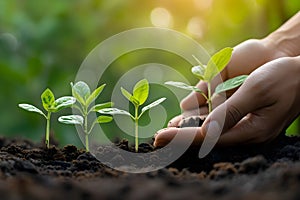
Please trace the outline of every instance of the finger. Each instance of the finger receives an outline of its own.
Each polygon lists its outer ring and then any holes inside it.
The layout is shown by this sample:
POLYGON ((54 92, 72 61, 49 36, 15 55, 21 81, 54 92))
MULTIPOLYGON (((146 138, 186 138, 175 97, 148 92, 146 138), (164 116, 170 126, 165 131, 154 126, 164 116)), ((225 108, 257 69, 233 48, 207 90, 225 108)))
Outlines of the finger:
POLYGON ((213 109, 220 105, 226 101, 226 95, 223 91, 222 93, 220 93, 213 95, 212 100, 212 107, 213 109))
MULTIPOLYGON (((247 81, 241 86, 239 90, 235 93, 228 99, 211 112, 203 124, 203 127, 207 127, 210 121, 216 121, 220 127, 223 127, 223 132, 224 132, 231 128, 241 120, 245 116, 249 113, 256 110, 259 106, 263 107, 266 102, 263 101, 263 99, 259 93, 254 92, 258 90, 253 87, 249 80, 247 86, 247 81)), ((204 128, 204 132, 206 135, 206 128, 204 128)))
POLYGON ((205 106, 202 106, 198 108, 191 110, 184 110, 184 112, 182 114, 183 118, 187 118, 193 116, 207 115, 208 113, 208 108, 205 104, 205 106))
POLYGON ((192 145, 197 145, 201 144, 204 138, 202 133, 202 129, 199 127, 198 127, 176 128, 172 127, 170 128, 163 129, 157 132, 154 137, 155 137, 154 144, 152 144, 156 147, 161 147, 165 146, 172 141, 172 140, 175 136, 179 136, 180 138, 178 139, 179 143, 180 141, 184 144, 187 142, 184 140, 189 140, 192 138, 193 138, 192 145))
POLYGON ((168 127, 178 127, 179 126, 179 122, 183 119, 183 116, 181 115, 177 115, 179 116, 176 116, 169 121, 168 123, 168 127))
MULTIPOLYGON (((181 101, 181 108, 184 110, 191 110, 197 108, 206 104, 206 99, 198 92, 191 92, 188 96, 181 101)), ((216 76, 215 76, 211 82, 211 88, 213 92, 217 86, 218 85, 223 82, 222 76, 223 78, 225 75, 225 70, 221 73, 220 73, 216 76)), ((202 91, 207 95, 207 83, 203 82, 205 81, 201 81, 195 86, 198 88, 202 91)))
POLYGON ((176 127, 180 126, 180 125, 184 119, 195 116, 207 116, 208 112, 208 108, 207 106, 203 106, 197 109, 184 111, 181 115, 176 116, 169 121, 168 123, 168 127, 176 127))
MULTIPOLYGON (((202 131, 203 131, 204 140, 199 152, 199 158, 203 158, 209 153, 219 140, 222 134, 228 130, 241 120, 249 111, 243 104, 248 100, 242 98, 238 101, 233 98, 222 104, 212 111, 204 122, 202 131)), ((229 140, 230 142, 230 137, 229 140)))
POLYGON ((268 141, 274 139, 279 134, 273 134, 273 132, 277 130, 268 128, 269 127, 269 123, 265 119, 264 115, 257 114, 253 114, 251 113, 246 116, 242 119, 233 127, 221 135, 217 144, 219 146, 223 146, 244 145, 256 143, 260 143, 268 141), (270 134, 270 129, 271 131, 272 129, 272 134, 270 134))
MULTIPOLYGON (((189 95, 182 100, 180 105, 183 111, 184 110, 192 110, 198 108, 202 105, 206 104, 206 99, 198 92, 191 92, 189 95)), ((201 81, 195 86, 197 87, 202 91, 206 93, 207 89, 207 84, 205 82, 201 81)))

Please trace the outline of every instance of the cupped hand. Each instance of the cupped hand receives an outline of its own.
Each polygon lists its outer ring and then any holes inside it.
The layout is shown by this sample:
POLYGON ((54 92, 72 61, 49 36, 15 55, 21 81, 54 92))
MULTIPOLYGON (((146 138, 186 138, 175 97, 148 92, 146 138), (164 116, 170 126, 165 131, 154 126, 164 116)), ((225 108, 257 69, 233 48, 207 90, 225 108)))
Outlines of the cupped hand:
MULTIPOLYGON (((222 81, 241 75, 246 74, 250 74, 254 70, 267 62, 277 58, 286 55, 277 49, 273 47, 271 42, 267 39, 258 40, 254 39, 248 40, 240 44, 235 47, 233 52, 232 57, 228 65, 212 82, 212 91, 222 81)), ((168 127, 177 127, 180 123, 184 117, 192 116, 195 112, 202 115, 207 115, 208 111, 207 105, 205 100, 202 95, 197 92, 192 92, 185 98, 181 102, 181 107, 183 111, 183 114, 175 117, 169 122, 168 127)), ((213 98, 212 102, 214 107, 224 102, 224 96, 217 95, 213 98)), ((201 90, 207 93, 207 84, 201 80, 196 86, 201 90)), ((227 97, 231 96, 235 90, 232 90, 226 93, 227 97)))
MULTIPOLYGON (((218 145, 222 146, 231 145, 266 142, 273 139, 299 115, 300 109, 300 57, 289 58, 287 57, 274 60, 265 64, 252 72, 243 85, 228 99, 209 114, 202 127, 186 128, 186 134, 192 134, 197 133, 193 144, 200 145, 206 135, 214 135, 207 130, 220 130, 222 133, 218 141, 218 145), (226 115, 225 119, 220 117, 224 117, 224 111, 226 115)), ((164 146, 173 139, 179 130, 175 127, 182 120, 182 116, 176 116, 170 123, 169 128, 159 131, 155 136, 154 146, 164 146)), ((181 131, 181 134, 185 134, 185 131, 181 131)), ((201 104, 201 99, 198 100, 201 104)), ((182 106, 184 107, 184 100, 182 106)))

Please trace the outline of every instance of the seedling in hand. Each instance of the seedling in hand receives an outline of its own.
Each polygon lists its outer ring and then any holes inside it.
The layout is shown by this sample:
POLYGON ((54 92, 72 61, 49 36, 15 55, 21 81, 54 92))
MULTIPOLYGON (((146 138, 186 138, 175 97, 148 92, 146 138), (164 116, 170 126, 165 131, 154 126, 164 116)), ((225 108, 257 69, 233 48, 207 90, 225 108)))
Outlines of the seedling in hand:
POLYGON ((47 89, 42 93, 41 98, 44 109, 48 112, 46 114, 35 106, 28 104, 19 104, 18 106, 23 109, 31 112, 35 112, 45 117, 46 121, 47 121, 46 126, 46 132, 45 143, 47 148, 49 148, 50 123, 51 115, 51 114, 59 111, 65 108, 70 107, 76 102, 75 98, 70 96, 66 96, 59 98, 56 101, 54 95, 50 89, 47 89))
POLYGON ((81 115, 73 115, 63 116, 59 117, 58 121, 62 123, 68 124, 79 125, 81 126, 85 135, 85 145, 87 153, 89 150, 89 141, 88 137, 91 132, 96 124, 99 123, 106 123, 112 121, 112 117, 108 116, 100 116, 95 119, 92 124, 88 124, 88 117, 91 112, 96 112, 104 108, 107 108, 112 106, 112 102, 110 102, 99 104, 92 106, 91 105, 98 97, 106 85, 104 84, 97 88, 91 93, 91 91, 89 87, 85 82, 81 81, 79 81, 74 86, 71 82, 72 94, 76 99, 78 103, 72 106, 79 111, 81 115))
POLYGON ((207 65, 203 65, 196 57, 194 57, 199 65, 192 68, 192 72, 198 79, 207 83, 207 94, 195 86, 191 86, 181 82, 168 81, 164 84, 170 85, 187 90, 198 92, 206 99, 208 106, 209 114, 212 110, 212 96, 225 91, 230 90, 239 86, 244 82, 248 75, 243 75, 235 77, 224 82, 218 85, 215 89, 214 93, 212 95, 211 82, 227 65, 230 61, 233 49, 228 47, 221 50, 212 56, 208 62, 207 65))
POLYGON ((131 93, 130 93, 125 89, 121 87, 121 91, 125 98, 131 102, 134 106, 135 110, 134 114, 130 114, 130 113, 124 110, 121 110, 117 108, 108 108, 97 111, 103 114, 117 115, 116 114, 129 116, 134 120, 135 124, 135 151, 138 152, 139 138, 138 130, 139 120, 144 113, 151 108, 156 106, 163 102, 166 98, 161 98, 144 107, 141 109, 141 113, 139 113, 139 107, 144 104, 148 97, 149 93, 149 84, 147 80, 145 79, 140 80, 142 81, 137 82, 135 86, 134 87, 132 95, 131 93))

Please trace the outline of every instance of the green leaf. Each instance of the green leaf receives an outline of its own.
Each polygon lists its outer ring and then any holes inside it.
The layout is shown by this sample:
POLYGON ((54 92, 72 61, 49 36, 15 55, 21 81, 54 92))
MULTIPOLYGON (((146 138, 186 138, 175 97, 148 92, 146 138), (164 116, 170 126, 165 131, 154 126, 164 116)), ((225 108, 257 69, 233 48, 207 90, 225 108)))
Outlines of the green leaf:
POLYGON ((97 123, 106 123, 111 122, 113 118, 109 116, 100 116, 96 119, 97 121, 97 123))
POLYGON ((204 66, 199 66, 201 65, 192 67, 191 71, 192 71, 193 74, 197 76, 200 80, 204 80, 204 76, 205 70, 206 70, 204 66))
POLYGON ((23 109, 27 111, 39 113, 40 114, 46 118, 47 118, 46 116, 41 110, 34 106, 29 104, 19 104, 18 106, 23 109))
POLYGON ((161 98, 155 101, 144 107, 143 107, 141 111, 142 111, 139 117, 142 116, 143 113, 152 108, 160 104, 167 99, 164 97, 162 98, 161 98))
POLYGON ((97 112, 101 114, 117 115, 127 115, 131 117, 133 116, 128 112, 124 110, 121 110, 117 108, 105 108, 103 109, 102 109, 98 111, 97 112))
POLYGON ((133 92, 133 97, 138 101, 138 105, 142 105, 147 100, 149 93, 149 84, 147 80, 145 79, 143 79, 137 83, 136 84, 134 87, 133 92))
POLYGON ((93 123, 89 131, 88 132, 89 135, 90 133, 94 127, 96 125, 94 124, 101 123, 106 123, 111 122, 113 118, 109 116, 100 116, 96 118, 93 123))
POLYGON ((106 85, 107 84, 104 84, 100 86, 92 92, 92 94, 88 97, 86 101, 86 105, 89 106, 100 94, 106 85))
POLYGON ((131 102, 132 102, 132 98, 133 98, 132 94, 130 94, 127 90, 122 87, 121 86, 121 91, 124 97, 126 97, 126 99, 127 99, 131 102))
POLYGON ((42 102, 43 106, 46 111, 52 111, 53 108, 55 104, 54 105, 55 101, 55 98, 53 93, 52 92, 48 87, 42 94, 41 97, 42 102))
POLYGON ((78 115, 70 115, 66 116, 62 116, 58 118, 58 121, 65 124, 74 124, 83 125, 84 120, 82 116, 78 115))
POLYGON ((233 49, 229 47, 228 47, 221 50, 212 56, 209 61, 207 65, 206 70, 204 76, 204 80, 208 82, 209 82, 219 73, 226 67, 229 62, 230 61, 233 49))
POLYGON ((165 82, 166 85, 170 85, 175 87, 187 90, 192 91, 203 93, 205 92, 202 91, 198 88, 194 86, 187 85, 186 83, 180 82, 170 81, 165 82))
POLYGON ((238 76, 228 80, 220 84, 216 87, 214 95, 215 94, 216 94, 227 91, 228 90, 230 90, 239 86, 245 81, 248 76, 249 75, 240 75, 242 76, 238 76))
POLYGON ((188 85, 182 82, 168 81, 164 83, 167 85, 169 85, 177 87, 183 89, 191 91, 199 92, 207 101, 207 97, 206 95, 203 91, 198 88, 197 87, 188 85))
POLYGON ((74 96, 81 105, 85 105, 85 101, 80 95, 77 91, 77 90, 74 89, 74 86, 72 82, 71 83, 72 92, 73 98, 74 96))
POLYGON ((113 106, 113 102, 105 102, 107 103, 98 104, 93 106, 90 110, 90 113, 92 111, 96 112, 100 110, 105 108, 109 108, 113 106))
POLYGON ((90 93, 90 89, 89 87, 85 82, 81 81, 78 82, 72 87, 79 96, 85 101, 86 101, 88 97, 89 97, 91 92, 90 93))
POLYGON ((124 97, 129 100, 129 101, 135 105, 139 106, 137 105, 139 105, 139 101, 134 97, 125 89, 121 87, 121 91, 124 97))
POLYGON ((64 96, 66 97, 62 97, 56 100, 55 99, 55 103, 54 106, 55 104, 54 110, 55 108, 55 112, 57 112, 65 108, 70 107, 76 102, 76 98, 69 96, 64 96))

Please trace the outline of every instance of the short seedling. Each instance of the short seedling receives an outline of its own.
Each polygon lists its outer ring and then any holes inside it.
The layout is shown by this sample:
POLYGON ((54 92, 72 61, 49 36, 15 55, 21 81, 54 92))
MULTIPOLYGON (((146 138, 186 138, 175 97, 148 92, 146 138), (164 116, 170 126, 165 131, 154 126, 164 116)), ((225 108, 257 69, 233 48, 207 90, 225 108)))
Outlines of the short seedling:
POLYGON ((77 109, 80 113, 82 115, 73 115, 63 116, 59 117, 58 121, 62 123, 68 124, 79 125, 81 126, 85 135, 85 145, 87 153, 89 150, 89 139, 88 137, 91 132, 96 124, 99 123, 106 123, 112 121, 112 117, 108 116, 100 116, 95 119, 91 125, 88 124, 88 117, 91 112, 96 112, 104 108, 107 108, 112 106, 112 102, 103 103, 101 104, 97 104, 93 106, 91 106, 92 102, 94 102, 100 94, 106 85, 104 84, 97 88, 91 93, 91 91, 89 87, 85 82, 81 81, 79 81, 74 86, 71 82, 72 94, 76 99, 78 103, 73 105, 73 108, 77 109))
POLYGON ((21 108, 28 111, 38 113, 45 117, 47 122, 46 127, 46 132, 45 143, 47 148, 49 148, 49 142, 50 124, 51 114, 59 111, 65 108, 70 107, 76 102, 75 98, 70 96, 66 96, 59 98, 56 101, 54 95, 50 89, 47 89, 42 93, 41 98, 44 109, 47 111, 47 115, 42 112, 41 110, 34 106, 29 104, 24 104, 24 103, 17 105, 21 108))
POLYGON ((192 68, 192 72, 198 79, 207 83, 207 95, 205 92, 194 86, 191 86, 181 82, 168 81, 164 84, 170 85, 187 90, 198 92, 206 99, 208 106, 209 114, 212 110, 212 96, 225 91, 235 88, 239 86, 244 82, 248 75, 243 75, 235 77, 224 82, 218 85, 215 89, 214 93, 212 95, 211 82, 227 65, 230 61, 233 49, 228 47, 221 50, 212 56, 208 62, 207 65, 203 65, 196 57, 194 57, 199 65, 192 68))
POLYGON ((135 84, 133 91, 133 94, 129 93, 128 91, 121 87, 121 91, 124 96, 134 105, 135 111, 134 115, 133 115, 126 111, 115 108, 109 108, 103 109, 99 111, 100 113, 105 114, 116 115, 114 114, 127 115, 129 116, 134 120, 135 124, 135 151, 138 152, 139 138, 138 130, 139 120, 144 113, 151 108, 156 106, 163 102, 166 98, 161 98, 144 107, 141 109, 141 113, 139 115, 139 107, 144 104, 148 97, 149 93, 149 84, 147 80, 143 79, 135 84))

